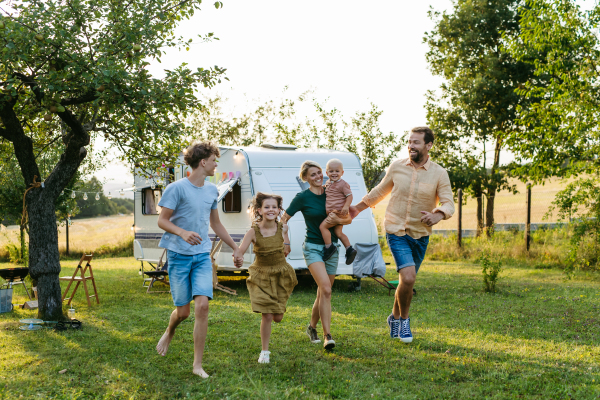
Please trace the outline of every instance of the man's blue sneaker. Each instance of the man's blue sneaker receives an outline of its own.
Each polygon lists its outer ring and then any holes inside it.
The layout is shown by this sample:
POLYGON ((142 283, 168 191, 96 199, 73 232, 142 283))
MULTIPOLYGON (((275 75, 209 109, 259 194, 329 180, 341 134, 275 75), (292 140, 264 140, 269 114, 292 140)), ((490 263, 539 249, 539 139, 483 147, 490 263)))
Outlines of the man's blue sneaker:
POLYGON ((398 339, 399 337, 400 320, 394 318, 393 314, 390 314, 387 319, 387 322, 390 329, 390 337, 393 338, 398 339))
POLYGON ((413 339, 413 336, 411 332, 410 325, 410 318, 404 319, 400 318, 399 323, 400 323, 400 327, 399 338, 405 343, 411 343, 413 339))

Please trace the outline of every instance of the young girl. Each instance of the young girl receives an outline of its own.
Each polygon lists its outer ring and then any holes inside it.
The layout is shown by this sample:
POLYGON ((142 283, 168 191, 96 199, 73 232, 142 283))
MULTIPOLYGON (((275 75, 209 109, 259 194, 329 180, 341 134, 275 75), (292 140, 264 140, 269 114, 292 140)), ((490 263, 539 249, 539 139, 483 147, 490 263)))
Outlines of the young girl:
POLYGON ((270 353, 268 349, 270 338, 272 321, 281 322, 285 311, 287 301, 297 283, 295 272, 291 265, 287 263, 286 258, 290 251, 290 244, 288 234, 288 227, 277 220, 283 210, 281 196, 259 192, 253 200, 252 209, 254 220, 252 227, 246 234, 239 248, 234 255, 237 263, 242 263, 243 255, 252 242, 254 245, 255 261, 249 268, 249 275, 247 282, 253 312, 262 313, 261 326, 260 330, 262 347, 258 363, 270 363, 270 353))

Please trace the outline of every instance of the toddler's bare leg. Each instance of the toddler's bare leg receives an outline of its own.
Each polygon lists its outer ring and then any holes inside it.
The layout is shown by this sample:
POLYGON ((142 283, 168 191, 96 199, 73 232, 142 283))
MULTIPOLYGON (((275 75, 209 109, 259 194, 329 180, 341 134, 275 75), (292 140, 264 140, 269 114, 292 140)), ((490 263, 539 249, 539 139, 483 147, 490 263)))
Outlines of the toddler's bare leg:
POLYGON ((335 226, 334 225, 329 224, 325 221, 323 221, 320 226, 319 228, 321 232, 325 245, 329 245, 332 241, 331 236, 331 231, 330 233, 329 229, 335 226))
POLYGON ((349 247, 351 245, 347 235, 344 234, 342 230, 343 229, 343 225, 336 225, 334 229, 334 231, 336 235, 341 241, 345 248, 349 247))

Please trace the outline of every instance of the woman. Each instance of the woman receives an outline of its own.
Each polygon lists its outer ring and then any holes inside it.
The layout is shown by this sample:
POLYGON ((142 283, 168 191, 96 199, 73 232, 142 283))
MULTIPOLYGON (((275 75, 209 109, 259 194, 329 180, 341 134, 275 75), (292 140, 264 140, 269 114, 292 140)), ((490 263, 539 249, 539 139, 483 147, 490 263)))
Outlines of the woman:
MULTIPOLYGON (((319 164, 313 161, 306 161, 301 165, 300 176, 303 182, 308 182, 310 186, 296 195, 281 220, 284 224, 299 211, 303 214, 307 229, 303 250, 304 258, 310 272, 318 286, 317 295, 312 311, 311 320, 306 331, 312 343, 320 343, 316 328, 318 321, 321 320, 325 340, 324 347, 328 351, 336 346, 330 332, 331 312, 331 288, 335 279, 339 256, 337 250, 327 261, 323 261, 323 253, 324 241, 319 228, 320 224, 327 216, 325 205, 326 196, 323 186, 323 172, 319 164)), ((336 246, 338 240, 332 229, 332 243, 336 246)))

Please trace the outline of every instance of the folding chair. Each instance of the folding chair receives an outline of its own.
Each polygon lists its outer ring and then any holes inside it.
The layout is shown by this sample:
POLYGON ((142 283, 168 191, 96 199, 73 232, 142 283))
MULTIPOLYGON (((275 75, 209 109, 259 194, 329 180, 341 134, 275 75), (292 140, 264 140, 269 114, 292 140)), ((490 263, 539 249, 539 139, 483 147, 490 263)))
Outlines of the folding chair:
POLYGON ((136 260, 140 261, 141 265, 139 271, 139 273, 143 278, 142 286, 147 288, 152 278, 146 276, 146 272, 151 271, 156 271, 158 268, 158 264, 160 260, 155 259, 145 258, 144 254, 144 250, 141 244, 138 240, 134 240, 134 247, 137 248, 140 255, 136 260), (144 266, 144 262, 148 264, 151 267, 144 266))
POLYGON ((68 276, 60 277, 58 280, 69 281, 61 301, 68 300, 68 305, 70 305, 75 294, 79 286, 83 281, 83 283, 88 304, 90 307, 91 305, 90 297, 94 297, 99 305, 99 300, 92 268, 90 262, 93 257, 93 253, 88 255, 83 254, 77 267, 72 276, 68 276), (94 295, 90 295, 88 289, 87 284, 87 280, 91 280, 94 291, 94 295), (72 284, 75 280, 77 282, 70 297, 66 297, 72 284), (85 267, 81 266, 85 260, 85 267), (89 269, 89 276, 85 275, 89 269))
POLYGON ((147 271, 143 271, 143 274, 149 276, 150 280, 146 293, 170 293, 170 290, 166 291, 151 291, 154 283, 158 281, 163 283, 170 287, 169 281, 167 280, 168 276, 168 259, 163 263, 163 258, 165 258, 167 250, 165 249, 162 254, 157 265, 155 270, 147 271))

